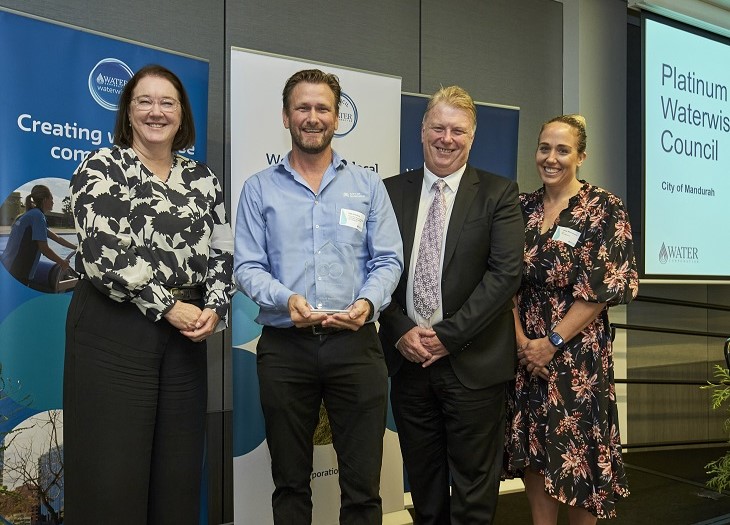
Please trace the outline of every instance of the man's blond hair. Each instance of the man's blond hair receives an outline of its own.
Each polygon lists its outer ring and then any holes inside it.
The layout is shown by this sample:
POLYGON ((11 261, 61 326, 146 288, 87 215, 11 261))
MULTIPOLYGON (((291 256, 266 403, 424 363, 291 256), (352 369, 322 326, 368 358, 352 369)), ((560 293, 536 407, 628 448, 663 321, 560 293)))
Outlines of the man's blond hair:
POLYGON ((476 107, 472 98, 466 90, 458 86, 454 86, 442 87, 430 97, 423 119, 424 123, 428 114, 437 104, 442 103, 465 111, 469 116, 473 126, 472 132, 476 131, 476 107))

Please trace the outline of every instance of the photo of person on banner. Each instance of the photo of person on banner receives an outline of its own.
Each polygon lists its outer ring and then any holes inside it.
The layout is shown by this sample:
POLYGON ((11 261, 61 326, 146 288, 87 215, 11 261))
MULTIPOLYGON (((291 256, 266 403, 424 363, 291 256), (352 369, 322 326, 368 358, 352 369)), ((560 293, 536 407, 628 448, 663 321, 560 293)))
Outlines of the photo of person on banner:
POLYGON ((272 500, 275 525, 309 525, 312 521, 313 438, 322 401, 328 413, 338 464, 341 497, 339 524, 382 524, 382 504, 379 487, 387 409, 387 370, 374 322, 387 304, 403 269, 402 247, 395 217, 381 178, 375 172, 346 161, 332 148, 331 142, 338 124, 341 89, 337 76, 313 68, 295 72, 284 84, 282 119, 291 136, 291 150, 278 163, 248 178, 243 186, 237 212, 234 272, 238 287, 260 307, 256 321, 264 327, 257 346, 257 370, 274 486, 272 500))
POLYGON ((76 267, 81 276, 68 309, 64 376, 65 516, 69 523, 146 524, 198 524, 199 517, 207 396, 206 338, 226 326, 230 299, 234 291, 232 278, 233 244, 220 183, 208 167, 175 153, 195 144, 195 129, 189 97, 179 78, 165 66, 149 65, 137 71, 121 92, 114 133, 114 146, 91 152, 76 170, 71 180, 72 205, 79 244, 76 267))
POLYGON ((35 184, 25 200, 25 212, 14 219, 4 251, 0 255, 0 260, 9 273, 24 285, 32 285, 41 258, 41 254, 58 266, 61 272, 69 271, 69 261, 59 255, 49 246, 48 238, 68 249, 75 250, 77 246, 55 233, 48 227, 46 215, 53 209, 54 199, 48 186, 41 184, 35 184))

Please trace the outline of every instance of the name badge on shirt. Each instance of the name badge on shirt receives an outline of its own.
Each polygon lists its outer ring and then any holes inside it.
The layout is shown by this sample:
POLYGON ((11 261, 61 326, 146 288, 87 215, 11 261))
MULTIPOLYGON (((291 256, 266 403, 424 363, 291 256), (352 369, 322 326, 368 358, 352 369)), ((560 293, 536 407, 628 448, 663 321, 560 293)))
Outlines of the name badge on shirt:
POLYGON ((357 229, 360 233, 363 231, 365 220, 365 215, 357 211, 344 208, 341 209, 339 224, 345 226, 357 229))
POLYGON ((564 242, 574 248, 580 236, 580 232, 566 227, 558 226, 552 238, 554 240, 564 242))

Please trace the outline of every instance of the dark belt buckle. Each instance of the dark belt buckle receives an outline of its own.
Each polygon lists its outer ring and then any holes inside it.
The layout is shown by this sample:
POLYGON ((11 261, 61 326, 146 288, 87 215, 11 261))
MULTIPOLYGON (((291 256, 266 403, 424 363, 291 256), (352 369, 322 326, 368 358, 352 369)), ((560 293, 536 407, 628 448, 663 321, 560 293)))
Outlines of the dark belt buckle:
POLYGON ((341 331, 341 329, 332 327, 324 327, 320 324, 321 325, 314 325, 310 328, 312 328, 312 334, 320 336, 326 335, 330 335, 341 331))
POLYGON ((324 327, 320 324, 321 325, 315 325, 311 326, 312 330, 313 335, 326 335, 331 332, 330 331, 331 329, 324 327))
POLYGON ((194 300, 202 298, 201 290, 197 287, 174 287, 169 289, 170 293, 174 299, 182 301, 187 301, 194 300))

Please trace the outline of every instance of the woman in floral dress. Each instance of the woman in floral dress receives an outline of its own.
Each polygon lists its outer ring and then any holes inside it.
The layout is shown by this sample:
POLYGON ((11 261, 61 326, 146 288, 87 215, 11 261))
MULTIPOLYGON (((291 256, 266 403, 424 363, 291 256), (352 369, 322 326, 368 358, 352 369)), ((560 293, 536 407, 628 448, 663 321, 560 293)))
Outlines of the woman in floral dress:
POLYGON ((609 306, 629 302, 638 293, 638 279, 633 251, 631 228, 621 200, 610 193, 577 178, 577 171, 586 157, 585 120, 577 115, 555 117, 542 126, 536 154, 536 166, 544 186, 533 193, 521 195, 526 238, 522 284, 517 296, 515 314, 519 363, 514 390, 509 395, 505 459, 506 477, 523 477, 534 524, 556 524, 560 502, 568 504, 571 525, 596 523, 596 518, 615 517, 615 501, 629 494, 622 460, 614 382, 611 340, 607 312, 609 306))

